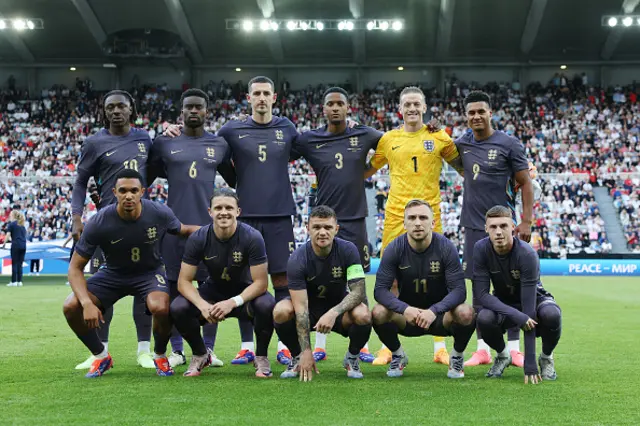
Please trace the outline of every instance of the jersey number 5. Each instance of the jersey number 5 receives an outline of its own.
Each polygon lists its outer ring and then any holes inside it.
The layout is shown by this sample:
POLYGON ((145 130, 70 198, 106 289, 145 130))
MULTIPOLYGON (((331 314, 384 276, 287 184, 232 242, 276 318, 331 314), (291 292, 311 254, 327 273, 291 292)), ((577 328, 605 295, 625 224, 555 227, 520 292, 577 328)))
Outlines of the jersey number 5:
POLYGON ((258 158, 260 162, 265 162, 267 158, 267 146, 263 144, 259 145, 258 146, 258 158))

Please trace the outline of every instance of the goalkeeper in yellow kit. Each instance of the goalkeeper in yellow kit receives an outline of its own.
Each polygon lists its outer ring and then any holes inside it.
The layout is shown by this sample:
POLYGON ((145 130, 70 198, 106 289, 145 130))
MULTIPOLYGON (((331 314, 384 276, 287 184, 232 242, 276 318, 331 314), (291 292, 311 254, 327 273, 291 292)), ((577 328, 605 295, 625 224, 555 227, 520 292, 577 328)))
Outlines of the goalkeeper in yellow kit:
MULTIPOLYGON (((390 191, 386 205, 381 254, 391 241, 405 232, 404 225, 404 207, 411 199, 421 199, 426 201, 433 207, 435 224, 434 231, 442 234, 442 227, 440 209, 440 178, 443 159, 461 174, 463 169, 461 159, 453 141, 445 131, 430 132, 422 120, 427 107, 424 93, 417 87, 407 87, 400 94, 399 108, 404 120, 403 127, 385 133, 378 143, 376 151, 365 173, 365 179, 371 176, 378 170, 388 163, 390 178, 390 191)), ((434 362, 449 365, 449 357, 442 337, 434 337, 434 362)), ((373 365, 389 364, 393 354, 384 346, 378 353, 373 365)))

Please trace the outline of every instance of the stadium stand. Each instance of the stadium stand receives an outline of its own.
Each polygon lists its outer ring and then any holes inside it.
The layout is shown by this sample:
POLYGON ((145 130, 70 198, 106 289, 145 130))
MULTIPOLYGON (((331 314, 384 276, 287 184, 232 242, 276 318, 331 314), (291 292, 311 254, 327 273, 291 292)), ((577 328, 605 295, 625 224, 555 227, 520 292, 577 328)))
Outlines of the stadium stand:
MULTIPOLYGON (((529 157, 538 168, 543 194, 535 207, 537 217, 532 242, 541 257, 564 257, 568 254, 610 252, 612 247, 604 224, 617 218, 602 217, 594 192, 595 186, 608 186, 629 250, 640 253, 639 188, 640 117, 635 85, 603 89, 586 85, 583 78, 570 79, 558 74, 545 85, 534 83, 521 92, 518 83, 491 83, 485 86, 462 82, 453 77, 447 80, 445 94, 426 90, 431 116, 438 119, 454 139, 467 131, 461 100, 473 89, 482 89, 491 94, 494 105, 494 126, 520 138, 526 146, 529 157)), ((40 91, 38 98, 9 88, 0 92, 0 190, 2 196, 0 216, 5 217, 15 204, 26 212, 31 234, 46 239, 66 238, 69 232, 71 182, 82 141, 101 127, 102 119, 98 111, 101 93, 93 91, 91 80, 77 80, 74 89, 59 85, 40 91)), ((401 87, 391 83, 381 83, 350 98, 352 120, 386 131, 396 127, 401 123, 397 102, 401 87)), ((163 85, 145 85, 131 90, 140 111, 135 125, 147 129, 153 138, 178 119, 176 104, 180 94, 163 85)), ((323 125, 321 98, 325 86, 308 87, 302 91, 282 93, 273 114, 288 116, 301 132, 323 125)), ((215 132, 228 120, 249 112, 244 83, 211 82, 203 87, 215 101, 210 110, 207 127, 215 132)), ((451 170, 446 170, 441 181, 444 233, 462 250, 463 236, 459 228, 462 182, 451 170)), ((307 195, 314 174, 303 159, 290 165, 294 197, 298 210, 294 218, 296 240, 301 243, 307 237, 304 228, 307 209, 307 195)), ((380 240, 387 186, 384 168, 367 183, 376 208, 371 211, 376 235, 370 235, 376 253, 380 240)), ((156 182, 151 188, 151 199, 166 201, 166 185, 156 182)), ((88 199, 87 216, 93 214, 95 208, 88 199)))

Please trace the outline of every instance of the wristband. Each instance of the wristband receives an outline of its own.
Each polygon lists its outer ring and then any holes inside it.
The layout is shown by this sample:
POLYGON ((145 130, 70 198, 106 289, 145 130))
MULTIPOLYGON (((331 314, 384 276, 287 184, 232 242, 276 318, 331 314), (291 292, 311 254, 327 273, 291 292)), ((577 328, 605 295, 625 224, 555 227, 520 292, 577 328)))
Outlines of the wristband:
POLYGON ((235 303, 237 308, 241 306, 245 303, 243 299, 240 295, 237 295, 230 299, 233 300, 235 303))

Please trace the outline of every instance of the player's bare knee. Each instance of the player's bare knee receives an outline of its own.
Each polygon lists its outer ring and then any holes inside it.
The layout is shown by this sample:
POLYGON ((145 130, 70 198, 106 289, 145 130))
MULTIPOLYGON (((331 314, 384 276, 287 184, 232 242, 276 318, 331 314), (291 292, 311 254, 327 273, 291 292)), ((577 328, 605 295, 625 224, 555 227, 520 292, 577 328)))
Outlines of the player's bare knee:
POLYGON ((390 317, 390 311, 385 307, 383 305, 377 304, 373 309, 371 313, 373 323, 377 325, 383 324, 389 321, 390 317))
POLYGON ((454 313, 455 317, 455 321, 459 324, 465 326, 471 325, 473 322, 475 314, 473 308, 469 305, 465 304, 461 304, 455 308, 454 313))
POLYGON ((75 295, 72 292, 66 299, 63 305, 63 313, 66 318, 71 318, 79 313, 81 309, 81 305, 75 295))
POLYGON ((273 310, 273 318, 275 323, 281 324, 290 320, 294 318, 294 311, 292 303, 288 300, 279 301, 275 306, 273 310))
POLYGON ((155 317, 168 317, 170 310, 170 304, 163 300, 155 300, 147 302, 147 305, 150 313, 155 317))
POLYGON ((371 313, 365 305, 361 304, 355 308, 351 311, 351 315, 353 322, 357 325, 370 325, 372 322, 372 317, 371 313))

